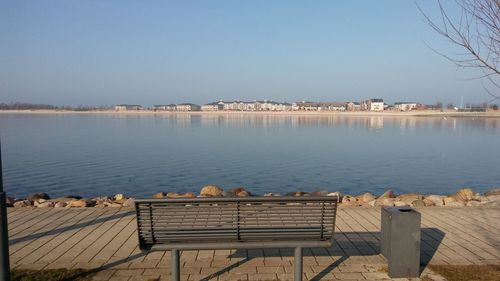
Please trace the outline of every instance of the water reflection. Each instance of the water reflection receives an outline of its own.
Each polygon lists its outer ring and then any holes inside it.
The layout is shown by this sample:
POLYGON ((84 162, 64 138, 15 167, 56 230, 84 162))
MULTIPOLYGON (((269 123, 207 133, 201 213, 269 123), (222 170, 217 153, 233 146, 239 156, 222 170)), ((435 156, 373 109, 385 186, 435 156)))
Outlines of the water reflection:
POLYGON ((227 188, 243 185, 258 194, 272 191, 284 193, 299 190, 338 190, 348 193, 373 192, 378 194, 391 187, 397 192, 421 192, 446 193, 465 186, 474 188, 479 191, 495 187, 500 184, 498 169, 500 165, 500 118, 467 118, 318 115, 242 114, 180 114, 60 114, 0 115, 4 168, 4 179, 6 190, 15 197, 34 192, 44 191, 57 196, 72 194, 85 195, 124 193, 139 196, 149 196, 158 191, 198 191, 202 185, 211 183, 227 188))
POLYGON ((169 125, 177 127, 202 127, 213 128, 218 127, 251 128, 296 127, 344 127, 373 129, 377 130, 387 128, 398 128, 402 130, 411 130, 428 127, 437 130, 448 129, 457 130, 467 128, 475 130, 489 130, 493 132, 497 131, 500 127, 500 118, 455 117, 409 117, 403 116, 399 117, 387 116, 319 116, 297 115, 271 115, 257 114, 253 115, 247 114, 179 114, 150 115, 128 114, 117 114, 112 116, 115 118, 130 121, 144 119, 153 118, 157 124, 162 126, 169 125))

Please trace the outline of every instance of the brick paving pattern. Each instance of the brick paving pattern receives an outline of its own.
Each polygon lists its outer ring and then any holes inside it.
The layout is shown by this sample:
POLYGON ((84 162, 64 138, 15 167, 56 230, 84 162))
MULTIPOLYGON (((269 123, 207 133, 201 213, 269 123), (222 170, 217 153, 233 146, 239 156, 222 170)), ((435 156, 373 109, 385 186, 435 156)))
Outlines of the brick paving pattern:
MULTIPOLYGON (((21 208, 8 208, 11 268, 32 269, 75 268, 96 269, 95 280, 170 280, 170 252, 142 253, 138 248, 134 210, 129 208, 43 209, 21 208)), ((456 265, 479 264, 500 264, 500 207, 487 208, 479 207, 456 208, 427 207, 419 209, 422 214, 422 264, 451 264, 456 265)), ((377 280, 390 278, 380 269, 386 266, 385 259, 379 254, 380 208, 338 208, 335 243, 332 248, 304 249, 304 280, 377 280)), ((293 249, 288 249, 183 251, 181 255, 181 280, 293 280, 293 249)))

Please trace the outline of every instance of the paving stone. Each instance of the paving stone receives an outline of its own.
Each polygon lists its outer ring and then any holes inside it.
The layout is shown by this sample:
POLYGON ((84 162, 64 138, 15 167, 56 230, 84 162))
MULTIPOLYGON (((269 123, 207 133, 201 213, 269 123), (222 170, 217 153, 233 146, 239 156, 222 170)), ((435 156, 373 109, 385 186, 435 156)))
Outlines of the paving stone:
MULTIPOLYGON (((277 274, 277 279, 281 281, 292 281, 294 280, 294 276, 295 275, 286 273, 284 274, 277 274)), ((305 274, 303 274, 303 278, 304 280, 308 280, 309 279, 307 275, 305 274)))
POLYGON ((154 261, 144 261, 142 262, 132 262, 129 267, 131 269, 145 269, 150 268, 148 269, 155 268, 157 267, 158 262, 154 261))
POLYGON ((131 276, 115 276, 111 277, 108 281, 127 281, 131 279, 131 276))
POLYGON ((329 273, 322 274, 312 273, 306 273, 307 279, 305 280, 319 280, 323 281, 332 280, 338 280, 333 274, 329 273))
POLYGON ((338 267, 339 271, 342 272, 363 272, 367 271, 365 265, 355 264, 345 264, 347 265, 342 265, 338 267))
POLYGON ((387 273, 381 272, 362 272, 363 276, 368 280, 377 280, 386 279, 390 279, 390 278, 387 273))
POLYGON ((114 276, 141 276, 144 271, 144 269, 119 269, 121 270, 116 270, 114 276))
MULTIPOLYGON (((201 270, 201 274, 203 274, 210 275, 224 270, 224 268, 207 267, 203 267, 201 270)), ((181 271, 182 273, 182 270, 181 271)))
POLYGON ((337 279, 344 280, 362 280, 366 278, 360 273, 359 272, 357 273, 352 272, 348 273, 338 272, 334 272, 333 274, 337 279))
POLYGON ((278 280, 278 278, 276 274, 270 274, 259 273, 255 274, 249 274, 248 276, 248 280, 264 281, 273 280, 278 280))
POLYGON ((161 269, 156 268, 154 269, 145 269, 143 273, 143 275, 170 275, 171 271, 171 269, 169 268, 167 269, 166 267, 165 269, 161 268, 161 269))
POLYGON ((317 266, 311 266, 312 271, 317 273, 320 272, 326 271, 327 272, 340 272, 339 266, 326 266, 321 265, 317 266))
POLYGON ((230 270, 232 273, 236 273, 251 274, 256 274, 257 272, 257 266, 249 266, 245 267, 237 267, 233 268, 230 270))
POLYGON ((17 264, 15 268, 21 270, 27 269, 32 270, 41 270, 43 269, 48 265, 44 264, 17 264))
POLYGON ((267 259, 267 257, 264 261, 264 265, 267 266, 290 266, 294 264, 289 260, 275 259, 267 259))
POLYGON ((267 266, 263 267, 257 267, 257 273, 271 273, 278 274, 285 273, 284 267, 276 266, 267 266))
POLYGON ((239 281, 243 281, 248 280, 248 275, 243 273, 231 273, 227 274, 223 274, 218 276, 218 280, 221 281, 234 281, 232 280, 239 281))

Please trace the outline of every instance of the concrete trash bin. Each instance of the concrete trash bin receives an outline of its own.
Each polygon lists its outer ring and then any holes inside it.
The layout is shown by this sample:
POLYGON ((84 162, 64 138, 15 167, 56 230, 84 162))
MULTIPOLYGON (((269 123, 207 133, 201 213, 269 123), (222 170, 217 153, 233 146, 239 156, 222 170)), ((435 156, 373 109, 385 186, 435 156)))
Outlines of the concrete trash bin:
POLYGON ((402 278, 419 277, 420 273, 420 254, 421 232, 421 214, 415 210, 409 207, 383 207, 381 219, 381 254, 386 257, 388 264, 388 273, 391 278, 402 278))

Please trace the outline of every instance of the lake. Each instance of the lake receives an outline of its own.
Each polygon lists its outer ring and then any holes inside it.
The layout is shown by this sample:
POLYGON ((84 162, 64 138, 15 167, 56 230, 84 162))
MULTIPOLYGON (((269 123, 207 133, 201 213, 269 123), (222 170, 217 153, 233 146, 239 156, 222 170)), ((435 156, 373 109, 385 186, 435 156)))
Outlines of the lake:
POLYGON ((78 195, 87 197, 120 193, 135 197, 150 196, 158 191, 175 192, 199 191, 204 184, 215 184, 227 190, 233 187, 243 186, 253 193, 329 190, 356 194, 367 191, 377 194, 391 188, 397 193, 412 192, 447 194, 463 187, 470 187, 479 192, 500 186, 500 118, 470 118, 359 116, 320 116, 257 114, 168 114, 161 115, 127 114, 0 114, 0 130, 2 143, 5 189, 10 196, 19 197, 35 192, 46 192, 53 196, 78 195))

